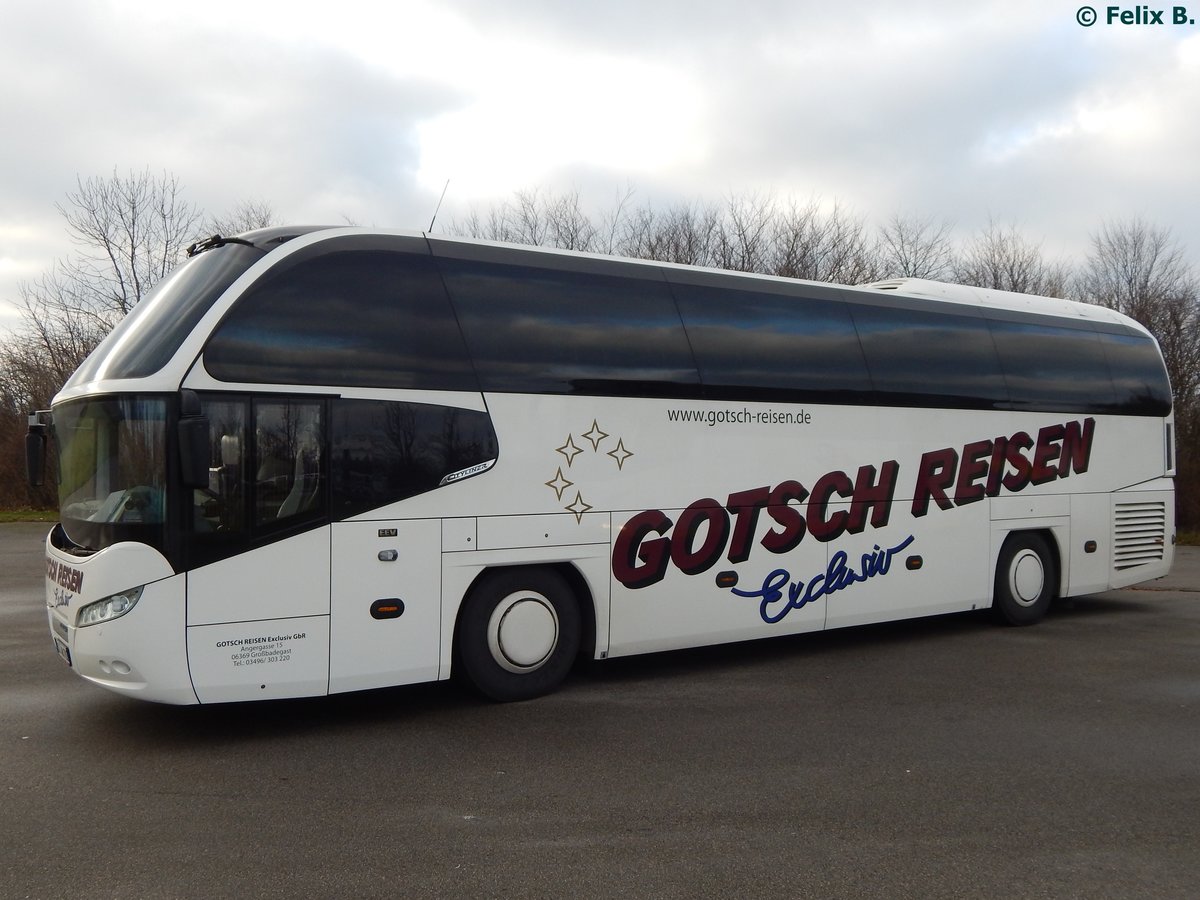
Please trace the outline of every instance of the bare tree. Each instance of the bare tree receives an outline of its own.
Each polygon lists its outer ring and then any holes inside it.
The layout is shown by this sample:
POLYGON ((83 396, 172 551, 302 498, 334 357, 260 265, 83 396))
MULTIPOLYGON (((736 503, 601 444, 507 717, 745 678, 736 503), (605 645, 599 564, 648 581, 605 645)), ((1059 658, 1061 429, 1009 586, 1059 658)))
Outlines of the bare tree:
POLYGON ((879 269, 872 251, 863 219, 850 214, 836 201, 827 213, 817 199, 803 206, 793 203, 775 218, 772 259, 767 271, 780 276, 838 283, 854 284, 877 280, 879 269))
MULTIPOLYGON (((102 339, 182 257, 184 248, 195 238, 199 216, 197 209, 182 198, 180 185, 173 175, 154 176, 148 170, 124 175, 115 172, 110 178, 78 178, 76 187, 58 207, 78 252, 59 261, 38 280, 19 285, 22 323, 5 347, 2 380, 19 379, 21 367, 39 361, 43 371, 38 383, 60 385, 102 339)), ((40 404, 50 399, 38 391, 29 396, 27 402, 40 404)))
POLYGON ((77 178, 77 187, 57 208, 66 222, 69 236, 79 249, 76 255, 60 265, 78 288, 74 300, 120 317, 126 314, 160 278, 176 265, 186 247, 194 240, 200 215, 196 207, 184 200, 177 177, 164 173, 156 177, 147 170, 121 175, 115 171, 111 178, 77 178))
POLYGON ((57 262, 36 282, 19 284, 21 324, 15 329, 10 358, 20 358, 27 363, 38 359, 47 378, 61 385, 121 317, 97 301, 86 285, 78 280, 69 265, 57 262))
POLYGON ((913 215, 906 216, 896 213, 878 230, 877 255, 881 278, 909 277, 936 280, 943 280, 951 274, 953 261, 953 246, 951 240, 951 226, 947 221, 935 222, 932 218, 913 215))
POLYGON ((730 196, 723 206, 695 203, 675 205, 662 212, 644 206, 628 215, 616 252, 633 257, 806 279, 853 283, 873 280, 879 272, 863 220, 848 214, 838 203, 826 212, 816 200, 803 205, 792 202, 783 207, 771 195, 730 196))
POLYGON ((596 249, 599 238, 599 232, 587 214, 583 211, 578 190, 560 195, 545 203, 544 208, 548 228, 550 245, 560 249, 590 252, 596 249))
POLYGON ((1159 343, 1173 388, 1178 467, 1177 516, 1180 524, 1195 526, 1200 520, 1200 318, 1200 280, 1170 230, 1153 226, 1138 217, 1123 221, 1104 223, 1092 237, 1092 248, 1085 262, 1079 281, 1079 292, 1082 298, 1129 315, 1149 330, 1159 343))
POLYGON ((862 218, 850 215, 836 202, 828 212, 815 200, 804 206, 793 203, 783 210, 770 194, 730 195, 722 206, 684 202, 660 211, 649 205, 630 210, 628 191, 599 223, 586 213, 577 192, 546 196, 535 190, 519 192, 513 201, 502 203, 481 214, 477 211, 451 225, 449 232, 491 240, 624 255, 629 257, 845 283, 859 283, 880 277, 881 269, 862 218))
POLYGON ((483 218, 474 210, 462 221, 453 221, 448 231, 452 234, 467 235, 483 239, 588 252, 597 251, 601 242, 601 232, 583 208, 579 192, 575 191, 554 195, 545 195, 536 189, 518 192, 513 200, 491 208, 483 218))
POLYGON ((816 275, 817 280, 848 284, 860 284, 878 280, 881 276, 876 256, 870 242, 864 219, 846 211, 839 203, 835 203, 832 209, 825 217, 824 234, 825 238, 816 275))
POLYGON ((1104 223, 1092 239, 1092 251, 1088 256, 1079 282, 1082 298, 1116 310, 1136 319, 1155 336, 1162 348, 1177 398, 1181 403, 1192 404, 1200 387, 1200 281, 1169 229, 1153 227, 1139 218, 1122 222, 1104 223))
POLYGON ((1196 278, 1180 246, 1167 228, 1155 228, 1139 218, 1122 222, 1105 222, 1092 237, 1092 250, 1088 255, 1080 281, 1081 288, 1091 301, 1125 313, 1149 326, 1162 305, 1195 294, 1196 278))
POLYGON ((514 200, 492 207, 482 220, 474 209, 463 222, 453 221, 449 230, 451 234, 463 234, 482 239, 538 246, 550 246, 551 228, 545 202, 537 189, 518 192, 514 200))
POLYGON ((1148 329, 1159 342, 1173 386, 1181 429, 1200 425, 1189 420, 1195 416, 1200 393, 1200 280, 1168 228, 1155 228, 1138 217, 1124 222, 1106 222, 1092 237, 1092 250, 1087 257, 1079 282, 1083 298, 1129 315, 1148 329))
POLYGON ((1065 298, 1070 291, 1071 269, 1066 263, 1046 261, 1039 244, 1029 243, 1017 230, 1014 224, 1006 228, 990 219, 988 226, 975 237, 952 266, 954 279, 960 283, 985 288, 1065 298))
POLYGON ((47 407, 51 398, 58 390, 69 371, 63 374, 63 362, 47 360, 37 341, 27 339, 21 334, 15 334, 0 343, 0 508, 27 506, 43 508, 54 504, 53 486, 29 487, 24 469, 24 438, 28 411, 47 407))
POLYGON ((752 272, 768 272, 772 253, 773 225, 776 219, 775 201, 770 195, 752 194, 744 196, 731 195, 726 203, 723 227, 717 235, 715 264, 720 268, 735 271, 752 272))
POLYGON ((719 209, 711 205, 691 204, 680 204, 659 212, 648 206, 638 208, 625 217, 614 252, 630 257, 699 266, 715 266, 717 257, 717 248, 721 243, 722 222, 719 209))
POLYGON ((621 234, 626 225, 629 212, 629 206, 634 194, 633 187, 627 185, 623 193, 619 194, 611 208, 602 216, 601 221, 597 227, 595 252, 613 255, 618 252, 617 247, 621 238, 621 234))
POLYGON ((202 228, 202 234, 229 236, 267 227, 278 224, 272 207, 263 200, 241 202, 226 216, 205 218, 202 228))

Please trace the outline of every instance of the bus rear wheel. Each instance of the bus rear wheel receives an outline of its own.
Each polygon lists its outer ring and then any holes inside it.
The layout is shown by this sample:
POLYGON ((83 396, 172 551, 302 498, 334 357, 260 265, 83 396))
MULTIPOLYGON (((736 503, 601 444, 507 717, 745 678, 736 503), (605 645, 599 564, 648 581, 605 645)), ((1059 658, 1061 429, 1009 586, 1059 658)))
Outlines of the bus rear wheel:
POLYGON ((474 689, 490 699, 503 702, 529 699, 552 692, 560 685, 574 662, 580 646, 581 619, 577 601, 565 580, 554 571, 543 569, 500 570, 488 576, 469 594, 461 614, 456 642, 460 672, 474 689))
POLYGON ((1034 624, 1044 617, 1054 597, 1058 581, 1057 566, 1048 544, 1042 536, 1031 533, 1016 533, 1009 536, 1002 547, 996 569, 993 602, 993 614, 1003 624, 1020 626, 1034 624))

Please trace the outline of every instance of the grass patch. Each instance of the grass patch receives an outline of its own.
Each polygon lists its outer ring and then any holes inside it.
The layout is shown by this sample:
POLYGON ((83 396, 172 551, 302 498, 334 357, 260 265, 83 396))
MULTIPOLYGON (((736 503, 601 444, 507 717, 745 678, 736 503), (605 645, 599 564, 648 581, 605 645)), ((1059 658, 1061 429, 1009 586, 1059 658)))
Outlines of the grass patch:
POLYGON ((1200 545, 1200 531, 1190 530, 1177 530, 1176 543, 1179 545, 1196 546, 1200 545))
POLYGON ((58 515, 56 510, 35 509, 27 508, 0 509, 0 523, 41 522, 51 523, 57 521, 58 515))

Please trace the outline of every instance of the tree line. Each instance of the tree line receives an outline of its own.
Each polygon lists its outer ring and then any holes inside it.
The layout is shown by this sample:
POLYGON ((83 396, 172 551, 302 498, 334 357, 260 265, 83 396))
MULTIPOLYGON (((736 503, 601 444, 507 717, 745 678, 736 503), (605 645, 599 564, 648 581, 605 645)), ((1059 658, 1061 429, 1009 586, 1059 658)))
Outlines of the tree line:
MULTIPOLYGON (((875 225, 838 203, 800 202, 767 194, 732 195, 719 201, 635 205, 630 191, 602 212, 588 211, 578 192, 548 193, 534 190, 452 222, 447 231, 462 236, 848 284, 913 277, 1096 303, 1123 312, 1143 324, 1160 342, 1174 391, 1179 474, 1177 500, 1180 527, 1200 528, 1200 410, 1200 275, 1170 229, 1137 218, 1099 223, 1080 259, 1052 259, 1014 224, 991 221, 972 235, 959 236, 950 222, 919 214, 895 214, 875 225)), ((22 445, 27 410, 43 408, 86 355, 182 256, 192 241, 215 232, 227 235, 272 224, 272 210, 263 203, 244 203, 222 218, 207 216, 186 200, 176 177, 145 172, 80 179, 58 208, 76 250, 34 282, 20 285, 20 327, 0 344, 0 506, 54 504, 53 494, 25 486, 22 445)))

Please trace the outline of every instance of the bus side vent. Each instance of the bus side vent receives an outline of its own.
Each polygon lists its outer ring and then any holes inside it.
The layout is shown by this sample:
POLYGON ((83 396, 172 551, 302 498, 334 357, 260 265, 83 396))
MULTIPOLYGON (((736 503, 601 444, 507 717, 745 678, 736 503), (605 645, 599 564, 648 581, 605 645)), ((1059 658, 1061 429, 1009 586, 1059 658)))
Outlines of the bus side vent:
POLYGON ((1163 560, 1166 535, 1166 511, 1164 501, 1115 503, 1114 560, 1114 568, 1119 571, 1163 560))

